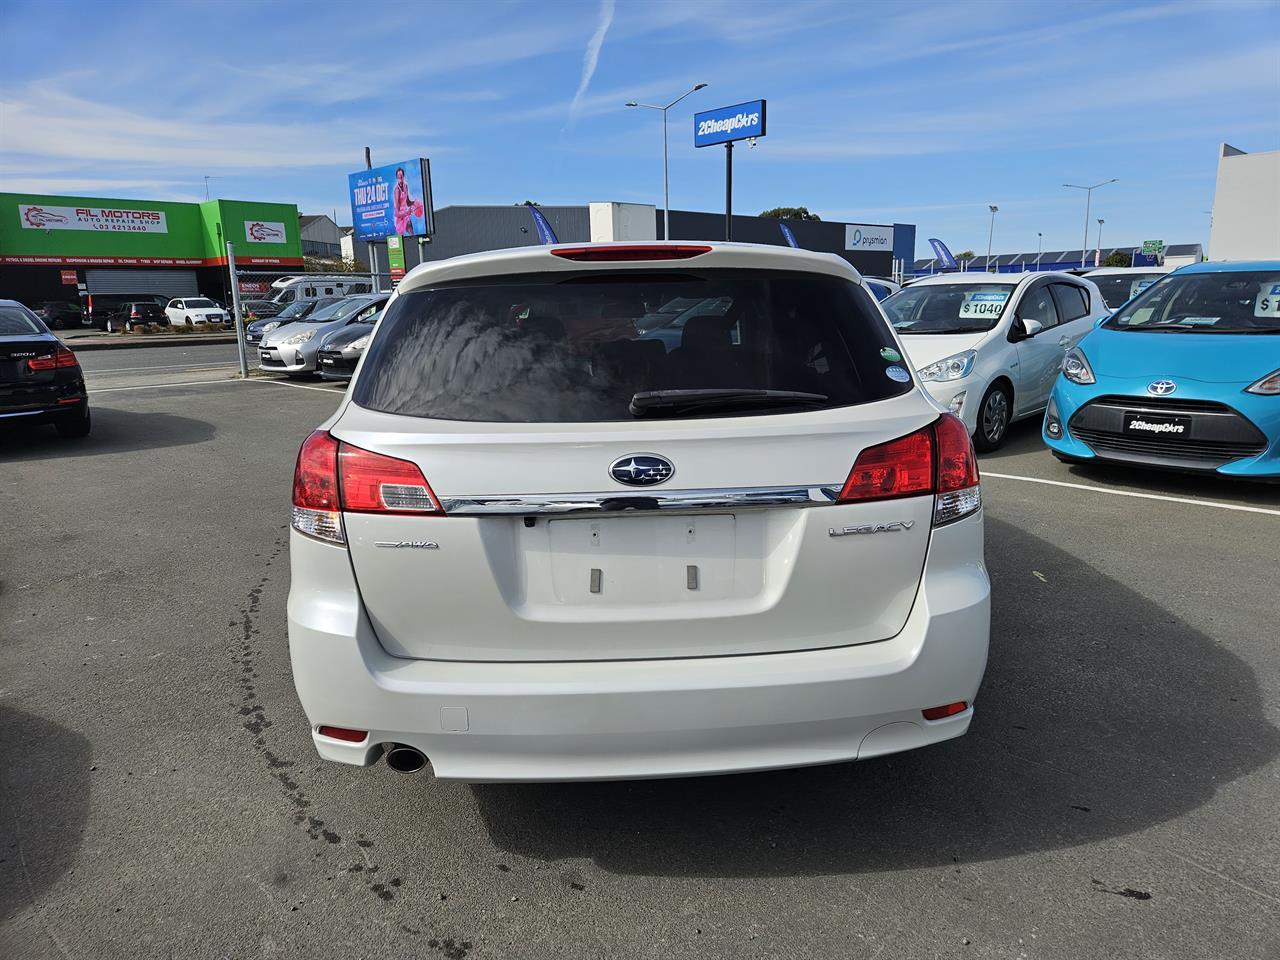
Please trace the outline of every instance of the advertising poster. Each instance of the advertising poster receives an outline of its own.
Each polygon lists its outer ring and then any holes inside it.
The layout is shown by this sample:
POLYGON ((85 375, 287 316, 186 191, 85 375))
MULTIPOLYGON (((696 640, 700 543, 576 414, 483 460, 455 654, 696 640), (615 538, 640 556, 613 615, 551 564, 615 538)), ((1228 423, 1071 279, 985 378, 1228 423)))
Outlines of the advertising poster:
POLYGON ((349 173, 349 190, 355 239, 366 241, 377 240, 392 236, 427 236, 434 232, 433 213, 431 204, 429 160, 416 159, 349 173))
POLYGON ((393 287, 405 276, 405 258, 402 237, 395 235, 387 237, 387 243, 389 270, 390 277, 393 287))

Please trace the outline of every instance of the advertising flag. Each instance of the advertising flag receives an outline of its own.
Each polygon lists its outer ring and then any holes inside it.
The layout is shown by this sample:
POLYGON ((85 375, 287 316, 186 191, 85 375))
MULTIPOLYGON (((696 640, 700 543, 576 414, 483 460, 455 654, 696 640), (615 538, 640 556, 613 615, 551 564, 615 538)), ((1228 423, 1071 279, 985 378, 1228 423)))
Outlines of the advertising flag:
POLYGON ((527 207, 531 215, 541 243, 545 245, 559 242, 553 229, 541 211, 534 205, 528 203, 527 207))
POLYGON ((793 248, 799 248, 799 244, 792 230, 784 223, 780 222, 779 227, 788 245, 793 248))
POLYGON ((958 264, 954 257, 947 247, 940 239, 930 238, 928 241, 934 251, 936 257, 944 269, 958 269, 958 264))

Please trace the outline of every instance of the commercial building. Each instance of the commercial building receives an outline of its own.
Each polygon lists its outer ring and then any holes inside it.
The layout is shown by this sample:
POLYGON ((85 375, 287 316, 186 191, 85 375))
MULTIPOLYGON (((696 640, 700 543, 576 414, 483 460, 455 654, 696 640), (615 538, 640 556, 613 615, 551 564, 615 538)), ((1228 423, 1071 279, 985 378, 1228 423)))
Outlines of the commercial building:
POLYGON ((1209 244, 1209 258, 1216 261, 1280 259, 1280 151, 1250 154, 1223 142, 1220 147, 1209 244))
POLYGON ((302 252, 306 255, 335 258, 343 256, 340 244, 341 230, 333 218, 327 215, 299 215, 299 221, 302 252))
MULTIPOLYGON (((779 245, 788 244, 779 224, 785 222, 802 248, 833 253, 844 258, 865 274, 887 276, 893 272, 895 259, 909 265, 914 253, 916 226, 908 224, 863 224, 834 221, 786 221, 750 216, 733 216, 732 235, 735 241, 779 245)), ((454 205, 435 210, 436 234, 428 240, 405 239, 406 267, 472 253, 541 243, 530 211, 523 206, 454 205)), ((538 206, 562 243, 577 243, 598 240, 654 240, 662 237, 662 210, 646 204, 594 203, 569 206, 538 206)), ((716 241, 725 238, 724 214, 674 210, 669 212, 672 241, 716 241)), ((387 272, 386 245, 379 242, 372 253, 369 244, 343 236, 343 254, 377 268, 383 274, 387 272)))
POLYGON ((12 298, 31 305, 50 300, 72 301, 97 293, 212 296, 225 302, 228 298, 226 241, 233 241, 239 266, 295 270, 303 265, 297 208, 292 204, 215 200, 199 203, 0 193, 0 298, 12 298))
MULTIPOLYGON (((1144 259, 1140 245, 1135 245, 1087 250, 1082 261, 1081 249, 1035 251, 1007 254, 979 255, 972 258, 965 269, 977 272, 1019 273, 1033 271, 1092 269, 1114 253, 1118 252, 1131 258, 1134 266, 1153 265, 1156 261, 1154 257, 1144 259)), ((1166 245, 1162 261, 1165 266, 1178 267, 1204 260, 1202 245, 1198 243, 1166 245)), ((917 275, 945 272, 943 265, 934 258, 915 260, 909 273, 917 275)))

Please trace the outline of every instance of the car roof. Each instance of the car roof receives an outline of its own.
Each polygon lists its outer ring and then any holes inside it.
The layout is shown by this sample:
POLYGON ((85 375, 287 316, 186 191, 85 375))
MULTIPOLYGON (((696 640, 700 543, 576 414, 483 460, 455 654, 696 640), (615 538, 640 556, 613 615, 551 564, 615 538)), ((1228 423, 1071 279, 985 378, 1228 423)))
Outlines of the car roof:
POLYGON ((651 241, 640 243, 562 243, 554 245, 530 246, 471 254, 418 265, 411 270, 399 284, 396 292, 408 292, 442 282, 524 273, 602 271, 616 272, 635 269, 671 271, 683 268, 732 268, 798 270, 825 274, 860 282, 861 276, 846 260, 836 255, 774 245, 707 241, 651 241), (552 251, 655 247, 707 247, 707 252, 687 259, 580 262, 555 255, 552 251))
POLYGON ((1087 272, 1084 277, 1115 275, 1140 274, 1147 273, 1168 273, 1177 268, 1170 266, 1153 265, 1145 267, 1108 267, 1098 268, 1087 272))
POLYGON ((1195 273, 1214 273, 1260 271, 1280 271, 1280 260, 1261 260, 1259 261, 1210 262, 1195 263, 1179 268, 1176 272, 1180 274, 1195 273))
POLYGON ((991 283, 1018 284, 1037 277, 1067 278, 1072 275, 1056 271, 1042 271, 1016 273, 960 272, 939 274, 918 278, 912 282, 911 287, 928 285, 951 284, 957 283, 966 284, 991 283))

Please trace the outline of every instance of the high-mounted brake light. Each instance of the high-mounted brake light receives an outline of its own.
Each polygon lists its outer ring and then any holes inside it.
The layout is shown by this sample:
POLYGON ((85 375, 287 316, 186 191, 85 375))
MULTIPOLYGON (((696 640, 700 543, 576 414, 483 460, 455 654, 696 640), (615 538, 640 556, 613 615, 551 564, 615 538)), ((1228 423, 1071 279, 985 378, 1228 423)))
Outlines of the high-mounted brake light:
POLYGON ((292 527, 309 536, 339 544, 346 542, 341 512, 408 514, 413 515, 443 515, 443 510, 416 463, 371 452, 338 440, 326 431, 316 431, 302 444, 295 469, 292 527))
POLYGON ((74 353, 64 346, 59 346, 53 354, 27 359, 27 368, 33 372, 57 369, 65 369, 78 367, 78 361, 74 353))
POLYGON ((550 251, 553 255, 566 259, 581 262, 611 262, 685 260, 710 252, 712 248, 706 245, 647 245, 618 245, 594 247, 567 247, 557 248, 550 251))
POLYGON ((934 527, 949 523, 975 512, 982 504, 976 458, 968 432, 962 421, 951 414, 945 414, 932 424, 904 437, 864 449, 858 457, 840 494, 839 502, 863 502, 935 494, 934 527))

